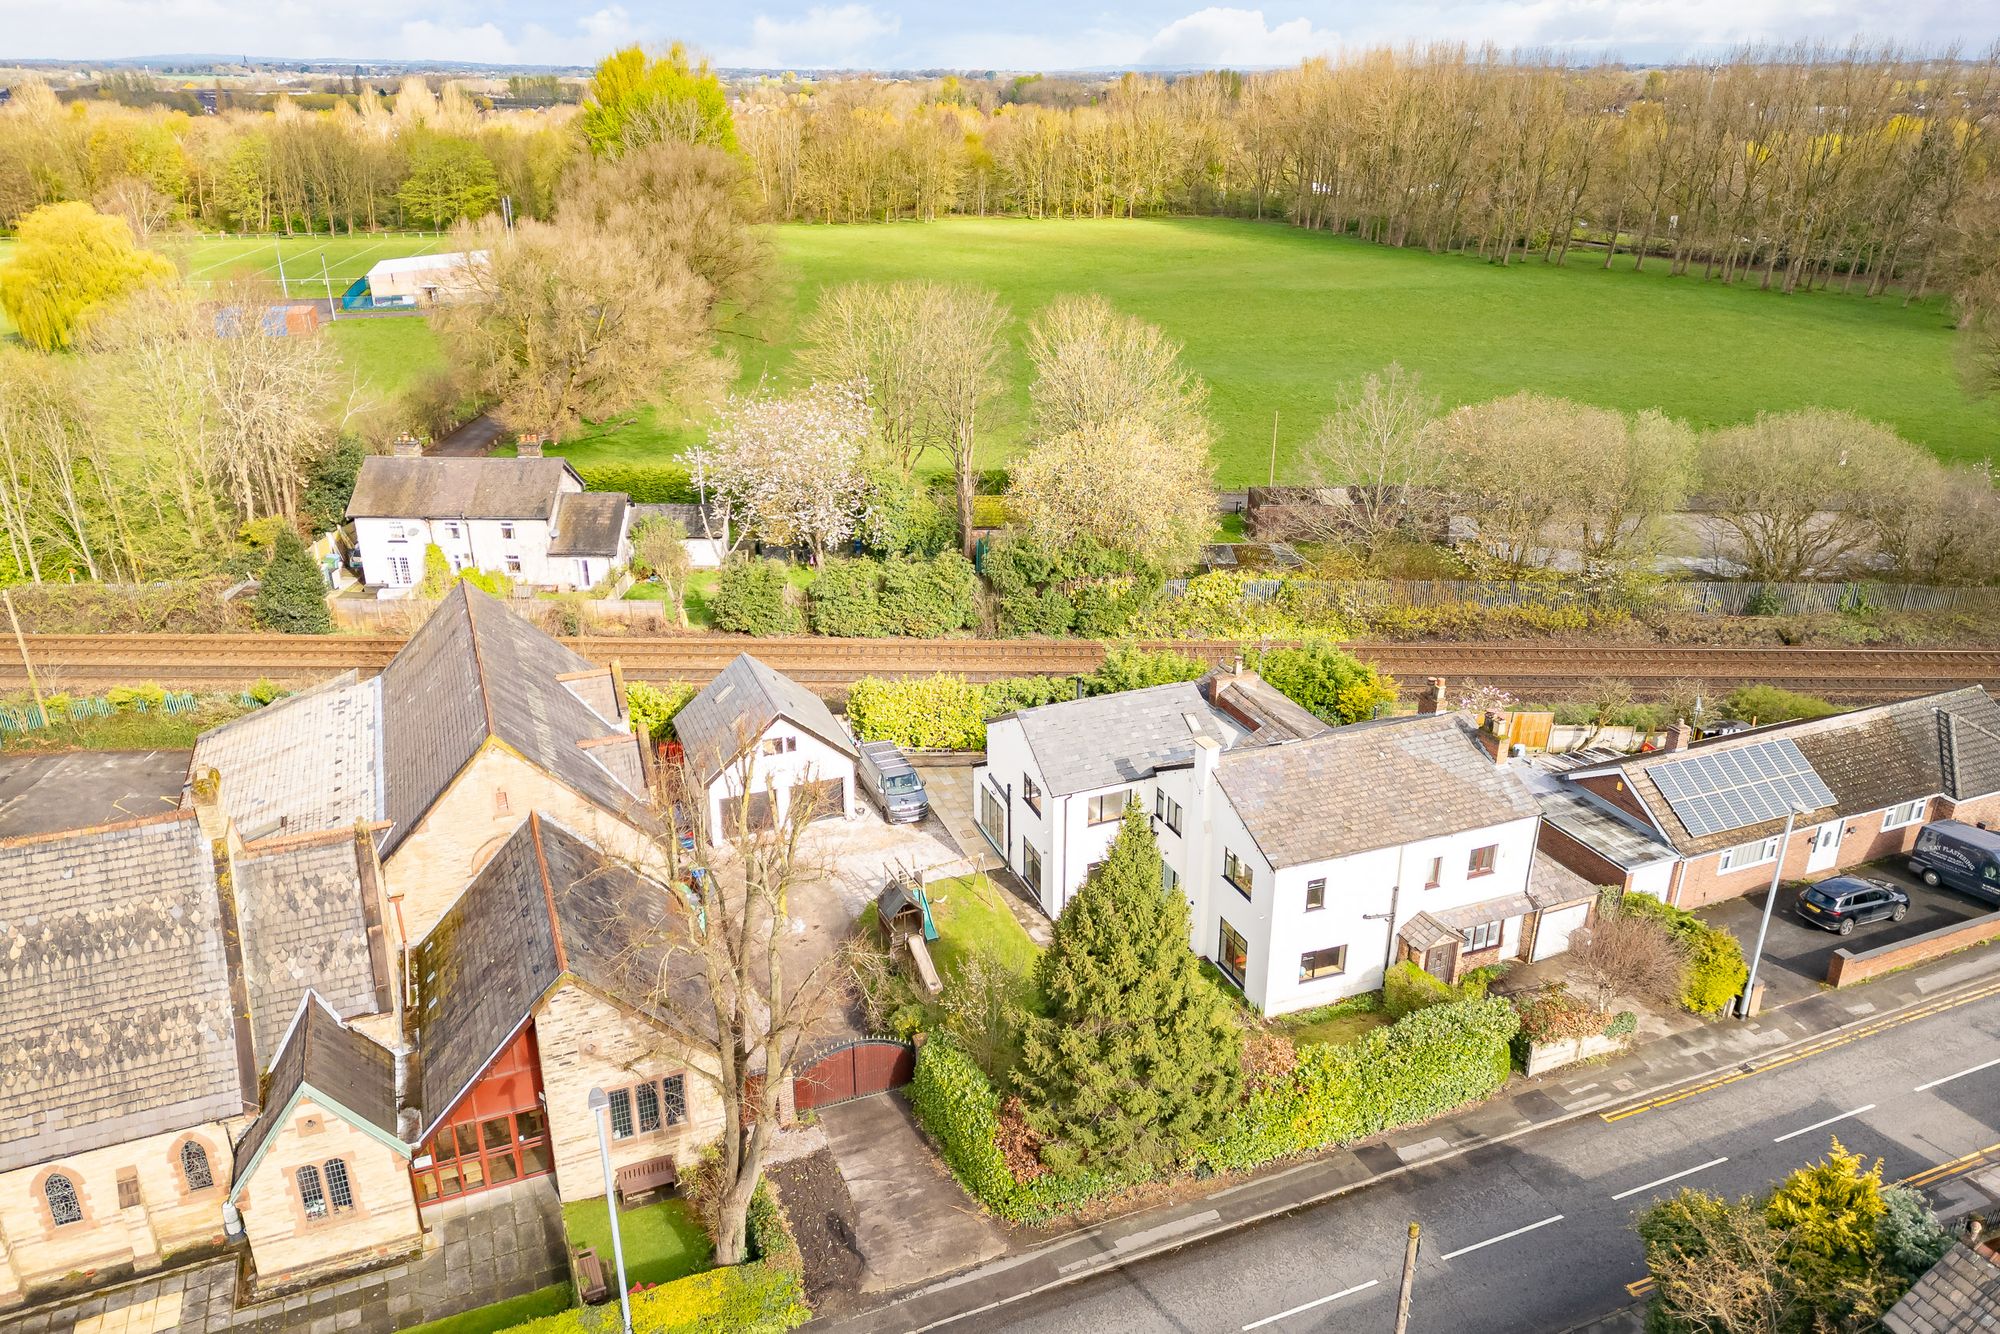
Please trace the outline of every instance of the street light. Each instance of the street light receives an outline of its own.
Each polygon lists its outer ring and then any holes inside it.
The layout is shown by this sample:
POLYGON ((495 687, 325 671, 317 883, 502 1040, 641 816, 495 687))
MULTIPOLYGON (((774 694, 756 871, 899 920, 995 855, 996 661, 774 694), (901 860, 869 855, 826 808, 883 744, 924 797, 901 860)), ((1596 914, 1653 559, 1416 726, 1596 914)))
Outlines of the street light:
POLYGON ((588 1094, 587 1104, 597 1128, 606 1189, 606 1203, 611 1232, 622 1322, 622 1334, 632 1334, 632 1323, 622 1250, 614 1176, 609 1147, 608 1122, 609 1097, 601 1087, 593 1087, 588 1094))
POLYGON ((1745 986, 1739 1003, 1739 1018, 1747 1021, 1750 1017, 1751 998, 1754 994, 1758 970, 1779 888, 1783 865, 1794 830, 1796 817, 1810 809, 1794 801, 1788 812, 1775 862, 1755 948, 1751 956, 1745 986))

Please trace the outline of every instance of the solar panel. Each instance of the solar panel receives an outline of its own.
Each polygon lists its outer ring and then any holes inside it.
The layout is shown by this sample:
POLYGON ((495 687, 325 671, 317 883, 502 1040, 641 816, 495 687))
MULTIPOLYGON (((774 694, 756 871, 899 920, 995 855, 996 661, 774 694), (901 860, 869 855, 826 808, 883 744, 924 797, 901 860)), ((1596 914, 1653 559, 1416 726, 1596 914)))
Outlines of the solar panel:
POLYGON ((1777 739, 1657 765, 1649 772, 1678 818, 1697 837, 1752 825, 1783 816, 1795 806, 1816 810, 1834 804, 1834 797, 1792 740, 1777 739))

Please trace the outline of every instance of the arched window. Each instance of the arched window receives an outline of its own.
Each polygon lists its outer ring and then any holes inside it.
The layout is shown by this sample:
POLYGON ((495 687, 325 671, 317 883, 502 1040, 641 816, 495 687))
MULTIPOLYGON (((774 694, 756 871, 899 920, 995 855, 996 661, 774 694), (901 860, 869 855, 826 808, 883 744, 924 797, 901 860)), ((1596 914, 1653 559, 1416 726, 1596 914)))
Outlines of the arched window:
POLYGON ((44 1192, 53 1223, 58 1226, 83 1222, 83 1213, 75 1185, 71 1179, 59 1173, 49 1175, 44 1184, 44 1192))
POLYGON ((180 1165, 187 1188, 191 1193, 208 1189, 213 1185, 211 1166, 205 1147, 198 1142, 190 1140, 183 1143, 180 1150, 180 1165))
POLYGON ((325 1162, 324 1169, 331 1210, 336 1213, 352 1209, 354 1203, 345 1160, 333 1159, 325 1162))
POLYGON ((295 1170, 305 1217, 310 1220, 325 1219, 327 1211, 326 1198, 318 1169, 311 1165, 304 1165, 295 1170))

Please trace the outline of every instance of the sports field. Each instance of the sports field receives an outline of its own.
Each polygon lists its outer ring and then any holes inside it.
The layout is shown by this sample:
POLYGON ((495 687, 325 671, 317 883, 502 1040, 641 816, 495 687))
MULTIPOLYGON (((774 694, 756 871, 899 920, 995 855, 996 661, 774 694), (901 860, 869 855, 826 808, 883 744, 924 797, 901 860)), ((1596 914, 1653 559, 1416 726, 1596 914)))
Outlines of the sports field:
POLYGON ((205 287, 235 277, 258 277, 278 285, 292 297, 313 298, 339 294, 381 260, 449 248, 450 237, 429 233, 319 237, 239 237, 165 238, 155 246, 172 257, 192 284, 205 287))

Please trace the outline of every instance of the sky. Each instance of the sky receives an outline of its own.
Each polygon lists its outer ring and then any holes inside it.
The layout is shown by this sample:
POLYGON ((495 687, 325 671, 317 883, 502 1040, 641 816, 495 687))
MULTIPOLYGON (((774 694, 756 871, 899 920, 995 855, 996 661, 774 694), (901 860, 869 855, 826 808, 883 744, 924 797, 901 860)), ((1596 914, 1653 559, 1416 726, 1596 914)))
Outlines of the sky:
POLYGON ((825 68, 1038 70, 1144 66, 1253 68, 1383 44, 1438 38, 1515 48, 1559 48, 1631 61, 1662 61, 1716 54, 1742 43, 1891 40, 1929 50, 1954 44, 1978 50, 2000 38, 2000 4, 1978 0, 1279 0, 1260 8, 1114 0, 855 0, 832 4, 753 0, 738 4, 520 0, 0 0, 0 64, 9 59, 103 59, 183 52, 311 59, 456 60, 495 64, 587 64, 621 44, 684 41, 722 66, 808 70, 825 68))

